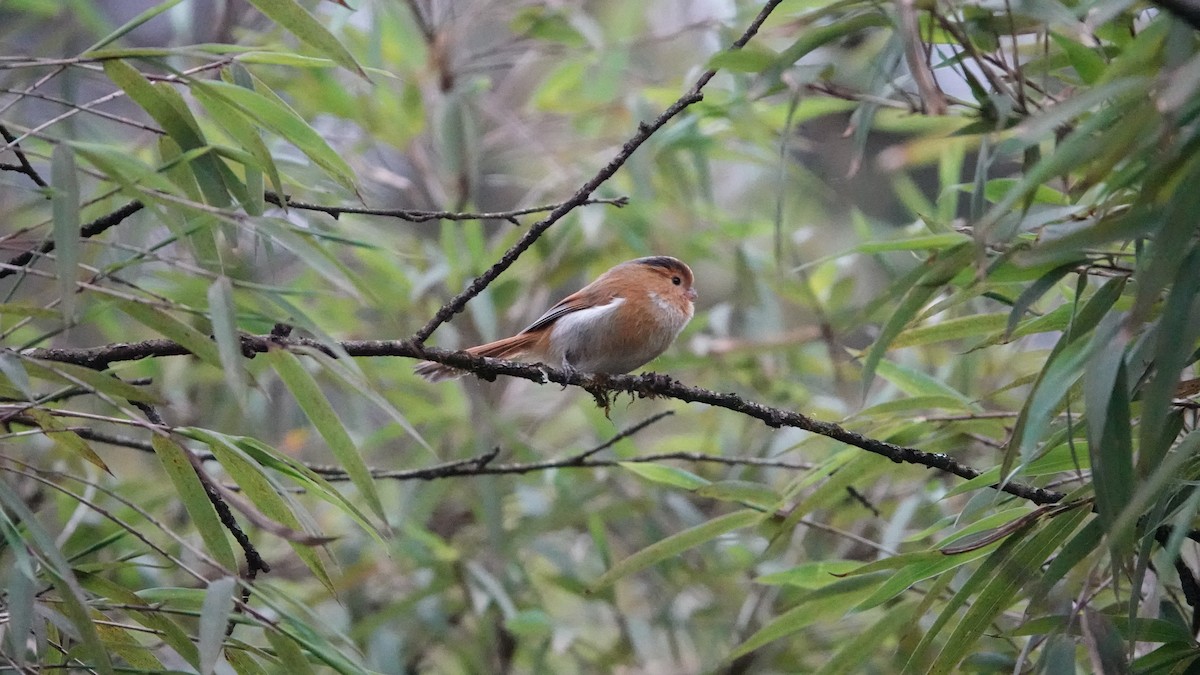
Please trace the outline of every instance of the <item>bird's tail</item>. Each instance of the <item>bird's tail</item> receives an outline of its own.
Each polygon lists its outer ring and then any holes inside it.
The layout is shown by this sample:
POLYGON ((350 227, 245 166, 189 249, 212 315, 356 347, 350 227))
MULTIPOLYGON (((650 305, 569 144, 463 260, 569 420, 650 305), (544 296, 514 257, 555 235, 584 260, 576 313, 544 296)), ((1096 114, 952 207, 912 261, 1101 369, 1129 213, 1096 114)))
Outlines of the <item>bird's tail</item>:
MULTIPOLYGON (((522 333, 517 335, 467 349, 466 351, 476 356, 514 360, 518 360, 527 355, 530 349, 540 336, 536 333, 522 333)), ((436 382, 459 377, 465 374, 465 371, 431 361, 423 361, 415 366, 414 372, 429 381, 436 382)))

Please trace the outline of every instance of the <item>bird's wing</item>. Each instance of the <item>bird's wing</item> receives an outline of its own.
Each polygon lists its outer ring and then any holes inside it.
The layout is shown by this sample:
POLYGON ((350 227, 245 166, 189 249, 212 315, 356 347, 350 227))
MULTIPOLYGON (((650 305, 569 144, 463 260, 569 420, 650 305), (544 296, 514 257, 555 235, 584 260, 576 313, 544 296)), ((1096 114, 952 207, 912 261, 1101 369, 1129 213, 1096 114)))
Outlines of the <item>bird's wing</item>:
POLYGON ((602 302, 596 302, 595 299, 581 292, 577 292, 565 298, 549 309, 540 317, 522 331, 522 333, 535 332, 550 326, 560 318, 565 315, 591 308, 606 306, 616 300, 616 296, 607 298, 602 302))

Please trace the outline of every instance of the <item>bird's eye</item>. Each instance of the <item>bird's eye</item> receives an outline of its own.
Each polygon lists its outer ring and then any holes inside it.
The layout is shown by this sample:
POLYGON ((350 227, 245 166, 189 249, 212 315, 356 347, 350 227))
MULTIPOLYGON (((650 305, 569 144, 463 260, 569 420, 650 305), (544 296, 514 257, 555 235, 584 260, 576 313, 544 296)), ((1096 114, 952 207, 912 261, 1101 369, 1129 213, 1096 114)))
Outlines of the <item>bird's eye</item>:
POLYGON ((677 286, 681 285, 682 282, 681 277, 677 276, 673 276, 672 279, 672 283, 677 286))

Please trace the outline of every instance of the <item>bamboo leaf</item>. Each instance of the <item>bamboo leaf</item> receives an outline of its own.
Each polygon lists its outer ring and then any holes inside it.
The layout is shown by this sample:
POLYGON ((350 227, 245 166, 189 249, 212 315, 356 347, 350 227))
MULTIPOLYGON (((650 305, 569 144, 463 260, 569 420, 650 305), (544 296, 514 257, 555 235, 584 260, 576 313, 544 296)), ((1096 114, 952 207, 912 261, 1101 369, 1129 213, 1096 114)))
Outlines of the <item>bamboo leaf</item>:
POLYGON ((645 479, 655 483, 690 490, 694 490, 710 484, 710 481, 685 470, 676 467, 646 462, 620 462, 619 466, 645 479))
POLYGON ((891 347, 896 348, 915 346, 960 339, 998 331, 1006 326, 1007 318, 1005 314, 979 314, 940 321, 930 325, 911 328, 903 331, 893 341, 891 347))
MULTIPOLYGON (((204 429, 192 427, 176 429, 178 433, 205 443, 226 471, 264 516, 292 531, 305 531, 294 511, 292 506, 284 497, 288 492, 265 472, 260 464, 254 461, 227 436, 204 429)), ((323 563, 312 546, 288 539, 288 543, 319 580, 332 592, 333 586, 323 563)))
POLYGON ((862 369, 863 391, 868 389, 874 377, 876 368, 894 339, 917 314, 942 286, 972 260, 975 254, 974 246, 969 243, 964 243, 936 254, 925 262, 926 270, 911 288, 909 288, 902 301, 880 330, 880 334, 872 345, 864 360, 862 369))
POLYGON ((1085 509, 1074 509, 1052 519, 1038 532, 1028 537, 1008 556, 1002 556, 993 570, 981 568, 975 575, 983 576, 984 582, 974 600, 949 637, 929 672, 935 674, 953 672, 961 659, 975 648, 977 641, 998 613, 1019 600, 1018 592, 1034 578, 1026 572, 1041 565, 1079 525, 1089 515, 1085 509))
POLYGON ((52 415, 43 409, 32 406, 25 411, 57 446, 68 453, 78 455, 90 463, 112 476, 111 471, 102 459, 87 442, 76 433, 68 429, 52 415))
POLYGON ((859 562, 851 560, 825 560, 802 564, 785 571, 764 575, 755 579, 755 583, 770 585, 786 585, 812 589, 820 588, 835 582, 844 575, 861 566, 859 562))
POLYGON ((155 404, 159 402, 157 397, 150 391, 145 388, 129 384, 109 374, 74 364, 62 362, 39 361, 31 358, 24 358, 23 362, 26 370, 31 376, 71 385, 80 386, 93 392, 127 400, 155 404))
POLYGON ((969 407, 971 403, 969 398, 946 384, 926 374, 884 359, 878 363, 877 370, 879 375, 898 387, 906 394, 917 397, 937 397, 954 399, 969 407))
POLYGON ((733 480, 724 480, 701 486, 694 491, 699 496, 725 501, 734 502, 762 511, 773 511, 781 506, 782 496, 764 484, 749 481, 733 480))
POLYGON ((222 367, 222 362, 217 345, 210 337, 168 313, 147 303, 118 300, 115 305, 123 312, 135 320, 166 338, 178 343, 201 360, 218 368, 222 367))
POLYGON ((324 139, 295 112, 280 101, 273 100, 256 91, 234 84, 214 80, 194 83, 194 87, 203 91, 212 99, 218 99, 234 107, 258 124, 264 126, 293 144, 334 179, 350 190, 356 192, 353 171, 341 156, 326 143, 324 139))
MULTIPOLYGON (((168 99, 164 88, 157 88, 135 69, 120 59, 104 61, 105 72, 112 81, 123 90, 157 122, 183 151, 206 148, 207 144, 193 119, 181 112, 174 101, 168 99)), ((213 154, 203 154, 190 164, 208 203, 221 207, 228 206, 230 202, 228 193, 224 186, 221 168, 213 154)))
MULTIPOLYGON (((273 157, 258 132, 239 109, 231 105, 219 96, 212 95, 205 87, 195 87, 192 92, 221 128, 227 133, 247 152, 257 160, 257 167, 267 174, 276 193, 280 195, 285 194, 283 183, 273 157)), ((252 195, 259 194, 251 191, 252 195)))
POLYGON ((237 579, 227 576, 209 582, 205 595, 199 618, 199 632, 198 647, 200 659, 200 674, 210 675, 214 670, 221 655, 227 625, 234 606, 233 593, 237 585, 237 579))
POLYGON ((1157 326, 1153 360, 1154 366, 1153 373, 1142 391, 1141 419, 1139 423, 1139 444, 1138 475, 1145 476, 1161 461, 1175 439, 1175 434, 1170 433, 1167 419, 1172 410, 1171 403, 1182 371, 1193 358, 1193 347, 1200 329, 1200 304, 1196 301, 1200 293, 1200 250, 1193 249, 1180 266, 1172 287, 1166 298, 1157 326))
POLYGON ((199 653, 191 637, 167 614, 160 612, 136 593, 100 575, 83 572, 77 572, 81 586, 100 596, 126 606, 125 612, 134 620, 153 631, 176 655, 198 670, 200 664, 199 653))
POLYGON ((1084 394, 1087 411, 1088 448, 1092 472, 1092 485, 1095 492, 1097 513, 1106 527, 1111 527, 1118 515, 1132 496, 1134 480, 1132 431, 1130 424, 1130 392, 1124 350, 1119 342, 1100 351, 1089 365, 1085 379, 1084 394))
POLYGON ((51 195, 55 263, 60 302, 60 309, 64 323, 69 327, 74 321, 80 254, 80 196, 74 150, 68 145, 59 143, 54 149, 51 165, 51 176, 53 188, 51 195))
POLYGON ((315 673, 301 649, 289 636, 278 630, 267 630, 265 634, 281 663, 283 672, 294 673, 300 675, 315 673))
POLYGON ((366 78, 366 74, 351 54, 340 41, 321 24, 317 19, 295 0, 248 0, 266 16, 286 29, 306 44, 346 68, 366 78))
POLYGON ((266 358, 324 440, 333 454, 346 470, 354 485, 362 494, 370 507, 385 524, 387 519, 375 488, 374 481, 357 447, 329 401, 321 391, 316 382, 295 356, 284 350, 272 350, 267 353, 266 358))
POLYGON ((642 570, 731 531, 749 526, 761 521, 764 516, 760 512, 750 509, 743 509, 719 517, 670 536, 620 561, 589 586, 592 592, 609 586, 619 579, 642 570))
POLYGON ((772 642, 797 632, 812 624, 827 618, 833 620, 844 615, 846 606, 853 604, 879 582, 879 575, 869 575, 848 578, 810 592, 801 597, 796 605, 774 618, 732 650, 725 660, 730 661, 772 642))
POLYGON ((1073 67, 1079 75, 1084 84, 1093 85, 1103 74, 1107 66, 1104 59, 1094 50, 1077 41, 1052 31, 1050 36, 1058 47, 1065 52, 1073 67))
POLYGON ((6 481, 0 480, 0 502, 5 508, 0 510, 0 529, 6 530, 5 539, 16 538, 37 552, 43 563, 41 570, 50 580, 57 593, 59 607, 69 622, 79 643, 79 653, 89 667, 110 675, 114 672, 111 660, 86 607, 87 599, 75 576, 74 572, 51 536, 40 523, 21 497, 12 490, 6 481), (24 537, 16 533, 16 527, 8 514, 19 520, 24 537))
POLYGON ((238 569, 237 561, 229 542, 227 532, 219 517, 184 448, 168 437, 156 434, 151 438, 151 443, 167 476, 175 488, 177 495, 195 526, 208 551, 225 570, 233 571, 238 569))
POLYGON ((208 287, 207 298, 210 318, 219 358, 227 385, 233 395, 244 404, 246 393, 246 376, 244 368, 240 334, 237 327, 236 311, 234 306, 232 284, 228 277, 220 276, 208 287))
POLYGON ((1006 324, 1005 338, 1012 336, 1020 320, 1033 304, 1060 281, 1064 277, 1074 269, 1074 264, 1068 264, 1057 267, 1048 272, 1024 290, 1014 302, 1006 324))

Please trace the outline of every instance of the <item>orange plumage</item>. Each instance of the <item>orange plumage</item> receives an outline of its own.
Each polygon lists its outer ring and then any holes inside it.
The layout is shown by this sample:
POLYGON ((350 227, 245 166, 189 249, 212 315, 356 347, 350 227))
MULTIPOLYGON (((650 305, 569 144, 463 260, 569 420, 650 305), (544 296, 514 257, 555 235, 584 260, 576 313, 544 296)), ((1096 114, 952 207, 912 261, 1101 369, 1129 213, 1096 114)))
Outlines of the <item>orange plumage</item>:
MULTIPOLYGON (((695 293, 691 269, 676 258, 665 256, 653 256, 624 262, 610 269, 590 284, 559 302, 517 335, 467 349, 472 355, 513 360, 536 361, 571 370, 614 374, 628 372, 661 355, 693 316, 695 293)), ((427 360, 417 365, 414 371, 432 382, 462 375, 462 371, 427 360)))

